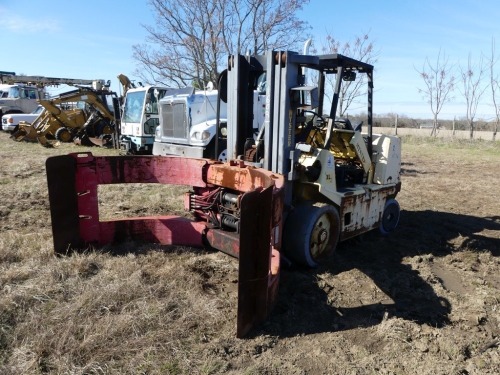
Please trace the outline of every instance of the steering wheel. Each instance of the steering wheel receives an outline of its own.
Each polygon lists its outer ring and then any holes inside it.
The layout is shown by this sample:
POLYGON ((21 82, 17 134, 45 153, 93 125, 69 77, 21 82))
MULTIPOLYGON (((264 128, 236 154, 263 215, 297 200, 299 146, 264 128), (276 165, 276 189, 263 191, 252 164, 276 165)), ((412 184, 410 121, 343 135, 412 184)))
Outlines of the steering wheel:
POLYGON ((312 125, 314 128, 321 129, 325 127, 326 125, 326 121, 324 117, 318 114, 318 113, 311 110, 305 110, 304 113, 309 113, 313 115, 312 119, 308 122, 312 123, 312 125), (320 121, 318 125, 318 119, 322 120, 320 121))

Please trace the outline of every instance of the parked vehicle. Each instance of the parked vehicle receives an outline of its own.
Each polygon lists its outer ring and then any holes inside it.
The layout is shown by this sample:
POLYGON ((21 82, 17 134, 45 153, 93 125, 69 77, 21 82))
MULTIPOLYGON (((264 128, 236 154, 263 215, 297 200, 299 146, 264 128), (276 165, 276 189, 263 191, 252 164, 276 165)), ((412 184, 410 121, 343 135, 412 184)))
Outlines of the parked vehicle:
POLYGON ((17 141, 37 141, 44 146, 52 148, 56 141, 82 143, 89 146, 95 143, 99 145, 108 145, 113 142, 116 128, 119 124, 119 107, 116 93, 106 90, 97 90, 81 87, 76 90, 63 93, 53 98, 39 101, 45 111, 31 123, 21 122, 11 137, 17 141), (76 108, 65 109, 61 108, 72 103, 76 104, 76 108))
POLYGON ((121 120, 119 146, 121 150, 128 154, 152 154, 155 133, 156 129, 159 124, 158 102, 166 93, 169 89, 166 87, 146 85, 148 86, 133 87, 126 90, 121 120))
MULTIPOLYGON (((373 65, 338 54, 322 55, 303 55, 290 51, 269 51, 265 55, 253 56, 234 55, 229 57, 219 97, 226 105, 227 122, 217 109, 214 138, 225 142, 216 142, 215 155, 227 148, 227 164, 214 159, 174 156, 134 156, 98 157, 88 153, 82 153, 50 157, 46 164, 55 252, 64 254, 79 249, 85 251, 92 246, 102 246, 125 238, 150 241, 170 245, 201 247, 219 250, 238 258, 238 298, 236 336, 243 337, 254 326, 265 319, 277 300, 281 265, 291 263, 311 267, 327 262, 331 257, 338 243, 375 229, 386 235, 397 228, 400 216, 400 207, 395 199, 401 188, 401 142, 399 137, 372 133, 373 65), (184 200, 186 210, 192 212, 192 219, 176 214, 100 221, 98 188, 101 184, 154 183, 190 186, 184 200), (341 88, 345 81, 354 82, 358 75, 364 75, 366 84, 366 133, 360 126, 337 116, 341 88), (265 75, 267 84, 265 91, 265 122, 256 137, 254 133, 256 82, 265 75), (337 81, 330 106, 325 100, 324 83, 327 75, 337 81), (316 85, 305 85, 304 69, 314 70, 318 79, 316 85)), ((190 120, 183 110, 172 111, 173 119, 181 124, 190 120)), ((182 129, 191 129, 189 121, 182 129)))
MULTIPOLYGON (((222 134, 227 131, 227 107, 225 102, 220 101, 218 106, 218 90, 196 90, 191 87, 169 91, 166 96, 159 101, 159 125, 156 130, 153 148, 153 155, 173 155, 202 158, 214 158, 220 161, 226 161, 226 140, 222 137, 216 138, 217 128, 215 124, 219 121, 222 134), (217 107, 219 112, 219 119, 217 119, 217 107), (215 154, 216 145, 219 151, 215 154)), ((253 135, 255 138, 264 123, 265 115, 265 94, 256 89, 254 93, 253 128, 253 135)))
POLYGON ((42 99, 46 96, 44 90, 35 86, 21 83, 17 84, 0 84, 0 117, 6 114, 21 113, 26 113, 24 114, 32 113, 38 106, 37 100, 42 99))
POLYGON ((25 113, 19 114, 20 113, 12 114, 7 114, 2 116, 2 130, 10 132, 14 132, 18 127, 20 122, 23 121, 30 124, 35 121, 44 110, 43 106, 39 105, 34 111, 28 114, 23 114, 25 113))

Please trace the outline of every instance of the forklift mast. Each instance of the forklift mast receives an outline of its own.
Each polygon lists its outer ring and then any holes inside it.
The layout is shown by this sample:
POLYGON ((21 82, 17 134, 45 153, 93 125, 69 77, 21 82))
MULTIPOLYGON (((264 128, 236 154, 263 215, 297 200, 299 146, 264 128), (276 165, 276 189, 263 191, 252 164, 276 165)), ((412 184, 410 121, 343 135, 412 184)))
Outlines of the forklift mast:
POLYGON ((322 116, 324 111, 325 81, 325 74, 336 74, 336 82, 330 109, 327 111, 328 123, 325 142, 322 148, 329 149, 337 111, 342 81, 354 80, 355 73, 366 73, 368 82, 367 98, 368 154, 371 158, 373 82, 373 66, 369 64, 338 54, 324 55, 304 55, 289 51, 269 51, 265 55, 255 56, 232 55, 228 58, 227 87, 228 120, 227 143, 228 160, 243 158, 246 162, 253 161, 248 159, 248 142, 252 143, 253 93, 264 74, 266 85, 265 124, 254 143, 263 145, 255 165, 285 176, 285 204, 290 206, 292 199, 292 183, 298 178, 294 170, 299 154, 296 150, 295 130, 299 122, 297 116, 303 117, 305 111, 314 111, 322 116), (305 68, 317 71, 318 81, 316 86, 307 86, 305 68))

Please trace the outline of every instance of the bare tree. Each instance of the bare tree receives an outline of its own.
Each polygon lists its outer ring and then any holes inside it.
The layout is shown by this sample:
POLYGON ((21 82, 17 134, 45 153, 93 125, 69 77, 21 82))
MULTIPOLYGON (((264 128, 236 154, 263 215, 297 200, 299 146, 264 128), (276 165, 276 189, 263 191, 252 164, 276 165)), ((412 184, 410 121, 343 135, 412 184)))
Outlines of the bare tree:
MULTIPOLYGON (((329 34, 326 38, 326 43, 321 47, 322 53, 328 54, 337 53, 371 64, 376 63, 378 54, 375 50, 373 41, 369 40, 369 34, 366 33, 360 36, 355 36, 353 40, 345 42, 341 42, 329 34)), ((343 83, 339 97, 338 111, 339 116, 343 117, 354 102, 360 97, 366 94, 365 87, 366 89, 366 75, 362 74, 354 81, 347 81, 343 83)), ((325 88, 326 86, 325 96, 331 101, 335 85, 335 77, 331 75, 326 76, 325 88)))
POLYGON ((467 65, 466 67, 460 66, 460 73, 462 86, 460 90, 466 102, 466 116, 469 128, 469 133, 470 139, 473 138, 475 122, 474 122, 479 102, 487 87, 483 83, 485 71, 484 65, 482 56, 479 60, 477 64, 473 63, 469 53, 467 65))
POLYGON ((436 59, 433 63, 426 57, 422 70, 417 71, 424 82, 424 88, 417 91, 422 94, 429 104, 433 115, 433 127, 430 135, 437 135, 438 121, 438 117, 445 103, 451 100, 451 95, 455 87, 455 78, 452 72, 452 67, 449 63, 448 58, 440 50, 436 59))
POLYGON ((500 84, 498 74, 495 73, 494 69, 498 59, 496 55, 495 46, 495 40, 492 38, 491 55, 489 62, 490 84, 492 99, 493 106, 495 111, 495 124, 493 132, 493 141, 495 141, 496 137, 500 124, 500 105, 498 95, 499 90, 500 92, 500 84))
POLYGON ((236 53, 261 53, 268 49, 281 49, 294 47, 306 39, 307 23, 298 19, 295 13, 310 1, 292 0, 184 0, 180 2, 171 0, 148 0, 157 20, 154 26, 144 26, 148 34, 146 43, 133 46, 134 56, 138 64, 136 74, 147 82, 154 82, 181 87, 192 84, 197 87, 202 87, 210 81, 216 84, 219 72, 225 65, 227 56, 236 53))

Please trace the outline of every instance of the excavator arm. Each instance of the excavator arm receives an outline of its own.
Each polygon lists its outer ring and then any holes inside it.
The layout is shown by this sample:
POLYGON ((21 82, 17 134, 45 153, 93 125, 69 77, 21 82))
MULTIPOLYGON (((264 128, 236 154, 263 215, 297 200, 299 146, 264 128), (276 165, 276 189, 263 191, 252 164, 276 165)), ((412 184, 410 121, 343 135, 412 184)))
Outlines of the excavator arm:
POLYGON ((123 74, 119 74, 117 77, 119 81, 122 86, 123 90, 123 96, 125 96, 125 95, 129 89, 134 88, 135 88, 135 86, 133 82, 127 76, 123 74))
POLYGON ((50 112, 54 115, 60 115, 62 112, 58 106, 63 103, 83 101, 94 107, 101 113, 103 117, 108 119, 112 121, 114 120, 114 116, 105 103, 100 99, 99 92, 86 88, 80 88, 77 90, 73 91, 63 94, 62 94, 55 98, 48 100, 39 100, 39 103, 42 105, 50 112))

